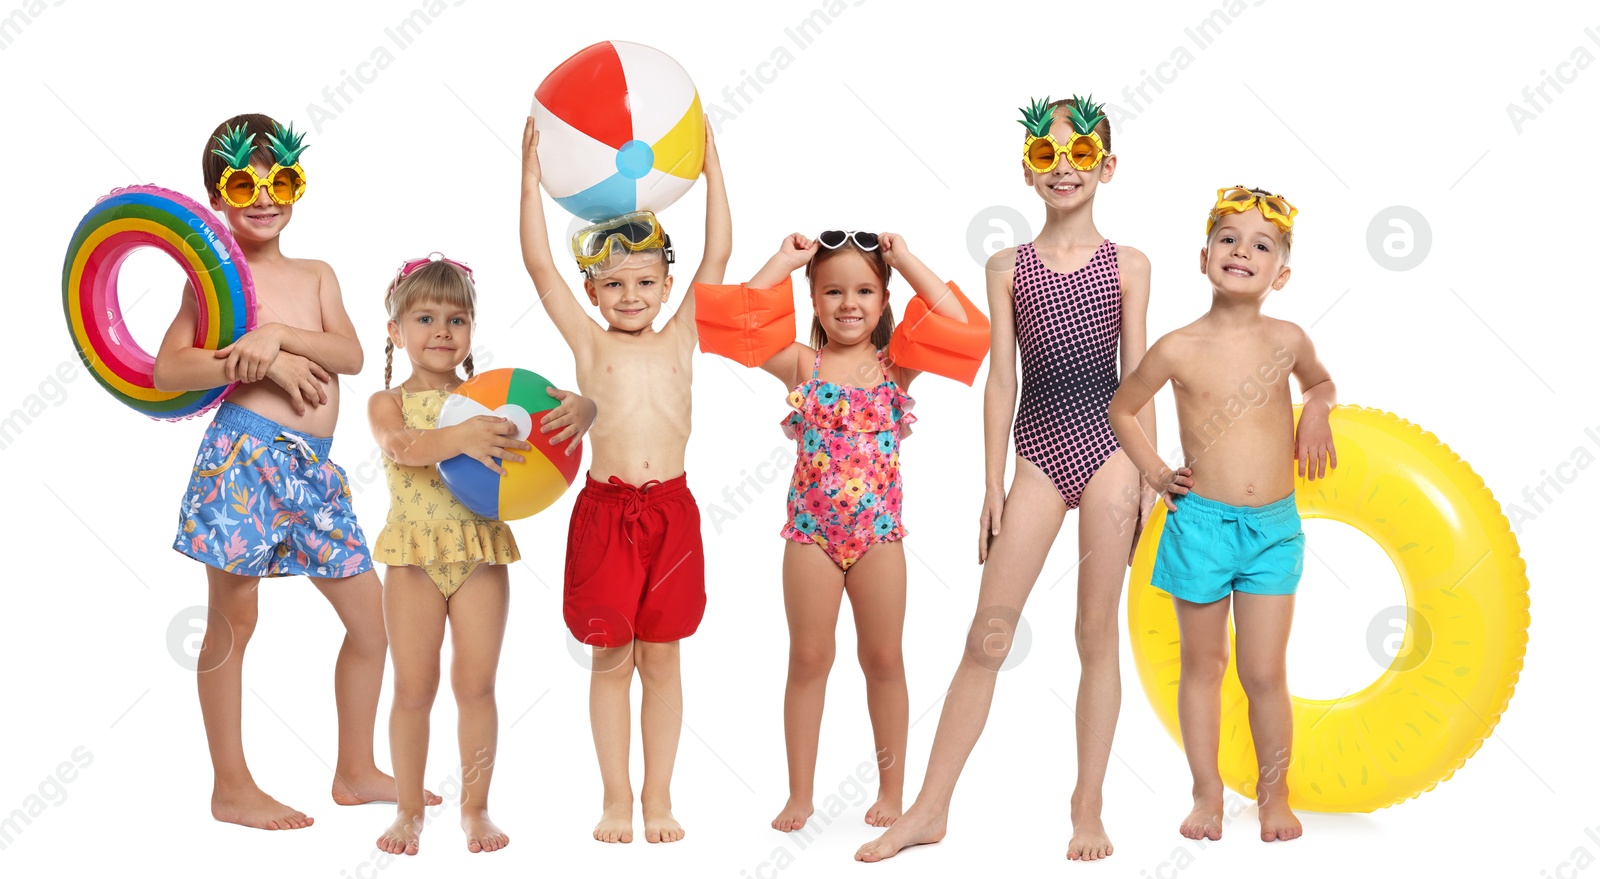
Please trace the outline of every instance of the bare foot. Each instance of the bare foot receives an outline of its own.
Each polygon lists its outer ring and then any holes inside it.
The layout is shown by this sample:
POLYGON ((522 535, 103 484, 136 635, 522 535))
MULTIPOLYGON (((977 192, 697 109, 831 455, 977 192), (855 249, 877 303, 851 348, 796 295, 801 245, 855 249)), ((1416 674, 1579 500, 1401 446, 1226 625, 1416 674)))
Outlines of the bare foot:
POLYGON ((1067 858, 1073 860, 1091 861, 1108 857, 1115 851, 1098 815, 1090 816, 1086 815, 1073 820, 1073 834, 1069 843, 1067 858))
POLYGON ((1285 798, 1279 796, 1270 798, 1258 806, 1262 840, 1267 842, 1292 840, 1302 836, 1302 824, 1290 809, 1285 798))
POLYGON ((1219 840, 1222 832, 1222 821, 1223 801, 1220 794, 1195 795, 1193 809, 1180 825, 1180 834, 1186 838, 1198 840, 1202 839, 1219 840))
POLYGON ((215 820, 261 829, 274 830, 300 829, 313 825, 314 819, 279 802, 252 784, 245 788, 233 788, 228 790, 214 789, 211 808, 215 820))
POLYGON ((946 816, 943 811, 924 817, 914 806, 895 822, 886 833, 859 848, 855 855, 857 861, 874 862, 892 857, 908 846, 937 843, 944 837, 946 830, 946 816))
MULTIPOLYGON (((348 774, 336 774, 332 786, 332 798, 336 804, 347 806, 379 802, 397 803, 396 786, 393 777, 374 768, 364 772, 348 774)), ((424 790, 424 805, 437 805, 442 803, 442 797, 424 790)))
POLYGON ((809 797, 801 798, 791 796, 778 815, 771 823, 772 828, 781 831, 787 832, 802 829, 814 812, 814 807, 809 797))
POLYGON ((497 851, 509 845, 509 838, 489 817, 486 810, 462 810, 461 825, 466 835, 468 851, 473 853, 497 851))
POLYGON ((901 817, 903 811, 900 797, 880 794, 876 802, 869 809, 863 818, 866 824, 876 827, 890 827, 901 817))
POLYGON ((685 832, 673 816, 669 806, 653 806, 645 803, 642 807, 647 842, 653 843, 664 842, 673 842, 683 839, 685 832))
POLYGON ((631 801, 626 803, 606 806, 601 819, 593 831, 594 840, 609 843, 632 843, 632 805, 631 801))
POLYGON ((424 816, 420 813, 399 813, 392 824, 378 839, 376 845, 379 850, 392 854, 417 855, 420 834, 424 826, 424 816))

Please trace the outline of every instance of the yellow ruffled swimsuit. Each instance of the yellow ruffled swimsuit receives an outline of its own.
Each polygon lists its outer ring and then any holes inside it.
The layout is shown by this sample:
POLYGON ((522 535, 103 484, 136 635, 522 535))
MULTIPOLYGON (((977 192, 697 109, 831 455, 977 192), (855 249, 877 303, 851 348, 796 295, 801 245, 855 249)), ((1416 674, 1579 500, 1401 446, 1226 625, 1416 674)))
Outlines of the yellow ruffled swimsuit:
MULTIPOLYGON (((521 559, 511 528, 503 522, 476 515, 450 494, 435 466, 402 466, 385 456, 383 462, 392 500, 385 525, 371 548, 374 563, 420 566, 435 583, 445 598, 449 599, 480 563, 507 564, 521 559)), ((447 392, 439 389, 412 393, 401 389, 402 413, 408 429, 435 429, 447 392)))

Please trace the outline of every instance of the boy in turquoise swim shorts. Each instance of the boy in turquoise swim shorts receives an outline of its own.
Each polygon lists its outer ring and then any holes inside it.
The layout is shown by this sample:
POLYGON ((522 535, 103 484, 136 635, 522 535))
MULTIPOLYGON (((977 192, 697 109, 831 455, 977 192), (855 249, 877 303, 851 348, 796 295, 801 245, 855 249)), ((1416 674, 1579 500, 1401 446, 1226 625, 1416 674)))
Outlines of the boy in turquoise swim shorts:
POLYGON ((1297 839, 1302 827, 1288 806, 1287 776, 1292 737, 1291 707, 1284 662, 1296 590, 1302 569, 1304 541, 1294 495, 1296 473, 1313 481, 1336 464, 1328 417, 1336 399, 1334 385, 1304 329, 1260 314, 1266 295, 1286 285, 1295 209, 1281 196, 1237 186, 1221 191, 1208 219, 1199 267, 1212 286, 1212 308, 1196 321, 1160 338, 1110 400, 1108 416, 1118 440, 1169 509, 1152 575, 1152 584, 1172 594, 1180 630, 1181 669, 1178 707, 1184 747, 1194 779, 1194 806, 1179 828, 1190 839, 1221 839, 1224 786, 1218 771, 1222 680, 1228 664, 1230 604, 1235 630, 1239 678, 1246 693, 1259 770, 1257 793, 1262 841, 1297 839), (1186 466, 1169 469, 1137 423, 1136 414, 1168 381, 1172 381, 1186 466), (1292 374, 1300 385, 1303 407, 1297 427, 1287 382, 1292 374))
POLYGON ((339 402, 339 374, 353 375, 362 368, 362 352, 331 267, 319 260, 287 257, 279 239, 306 187, 301 136, 261 114, 229 118, 208 140, 202 170, 210 207, 223 215, 251 270, 257 303, 258 325, 233 344, 215 352, 196 346, 197 305, 188 288, 155 358, 154 383, 161 391, 183 391, 237 384, 205 432, 179 508, 173 549, 206 564, 208 624, 198 658, 198 690, 214 774, 211 811, 216 820, 273 830, 307 828, 313 818, 263 792, 246 765, 241 734, 242 660, 257 619, 257 588, 262 578, 306 575, 332 605, 347 630, 334 672, 339 738, 331 795, 341 805, 396 800, 395 781, 374 764, 373 733, 387 649, 379 581, 352 507, 344 471, 329 459, 339 402))

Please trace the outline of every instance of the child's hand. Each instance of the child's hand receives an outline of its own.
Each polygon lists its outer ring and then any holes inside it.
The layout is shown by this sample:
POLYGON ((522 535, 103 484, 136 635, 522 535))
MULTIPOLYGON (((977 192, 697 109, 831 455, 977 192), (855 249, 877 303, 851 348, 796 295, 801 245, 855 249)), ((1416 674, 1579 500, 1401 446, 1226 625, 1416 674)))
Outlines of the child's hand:
POLYGON ((1164 467, 1154 480, 1147 480, 1165 504, 1169 512, 1176 512, 1176 506, 1172 499, 1174 495, 1182 496, 1188 493, 1193 484, 1191 467, 1183 467, 1176 470, 1164 467))
POLYGON ((1297 475, 1311 481, 1325 477, 1328 469, 1336 469, 1336 455, 1326 411, 1316 412, 1307 407, 1303 411, 1296 430, 1295 453, 1297 475))
POLYGON ((1157 497, 1156 491, 1148 485, 1141 484, 1140 499, 1136 522, 1127 565, 1132 566, 1144 525, 1148 521, 1157 497))
POLYGON ((253 383, 266 378, 270 367, 279 354, 281 347, 279 332, 283 325, 275 323, 269 323, 258 327, 231 344, 214 352, 215 358, 225 358, 224 375, 228 382, 253 383))
POLYGON ((714 131, 708 115, 705 115, 705 132, 704 155, 702 174, 707 175, 714 170, 720 170, 720 159, 717 153, 714 138, 714 131))
POLYGON ((807 265, 816 253, 819 244, 800 233, 793 233, 782 240, 777 256, 781 259, 789 272, 807 265))
POLYGON ((553 446, 571 439, 564 453, 571 456, 583 438, 592 426, 597 414, 597 406, 592 400, 572 392, 549 387, 546 392, 561 401, 559 406, 549 411, 541 418, 539 431, 543 433, 560 430, 550 441, 553 446))
POLYGON ((280 352, 268 368, 267 377, 279 385, 287 392, 291 406, 297 415, 304 415, 308 408, 327 404, 326 386, 332 379, 330 374, 319 365, 308 358, 289 352, 280 352))
POLYGON ((912 256, 902 236, 896 233, 886 233, 879 234, 879 248, 885 262, 889 267, 898 271, 902 270, 905 263, 912 256))
POLYGON ((991 488, 986 491, 983 510, 980 517, 979 562, 980 566, 986 562, 990 544, 999 533, 1003 509, 1006 498, 1004 490, 991 488))
POLYGON ((538 135, 533 118, 530 114, 526 120, 522 144, 522 172, 524 189, 537 189, 542 177, 542 173, 537 153, 538 135))
POLYGON ((503 476, 507 471, 493 459, 521 463, 525 458, 511 450, 527 450, 532 448, 530 444, 515 437, 518 431, 517 425, 506 418, 488 415, 478 415, 445 430, 456 430, 460 437, 459 447, 461 452, 477 460, 496 473, 503 476))

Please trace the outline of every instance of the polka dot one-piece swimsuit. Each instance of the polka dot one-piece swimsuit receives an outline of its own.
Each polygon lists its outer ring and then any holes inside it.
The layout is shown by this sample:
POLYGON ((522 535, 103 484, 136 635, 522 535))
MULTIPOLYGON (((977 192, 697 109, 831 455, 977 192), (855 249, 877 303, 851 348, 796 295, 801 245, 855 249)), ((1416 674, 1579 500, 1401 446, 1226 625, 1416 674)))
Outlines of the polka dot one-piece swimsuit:
POLYGON ((789 519, 780 533, 790 541, 818 544, 841 570, 848 571, 874 544, 902 539, 906 533, 902 524, 899 446, 915 419, 912 398, 887 377, 881 350, 877 355, 884 380, 872 388, 844 386, 818 379, 821 354, 818 350, 811 379, 794 388, 787 400, 794 411, 780 424, 786 436, 797 443, 797 460, 788 494, 789 519))
POLYGON ((1107 418, 1108 405, 1119 384, 1117 358, 1121 324, 1121 295, 1116 246, 1106 239, 1083 267, 1065 275, 1045 267, 1031 242, 1018 247, 1013 279, 1015 323, 1022 368, 1022 384, 1014 434, 1017 454, 1039 467, 1051 480, 1069 509, 1078 508, 1085 486, 1102 464, 1120 447, 1107 418))

